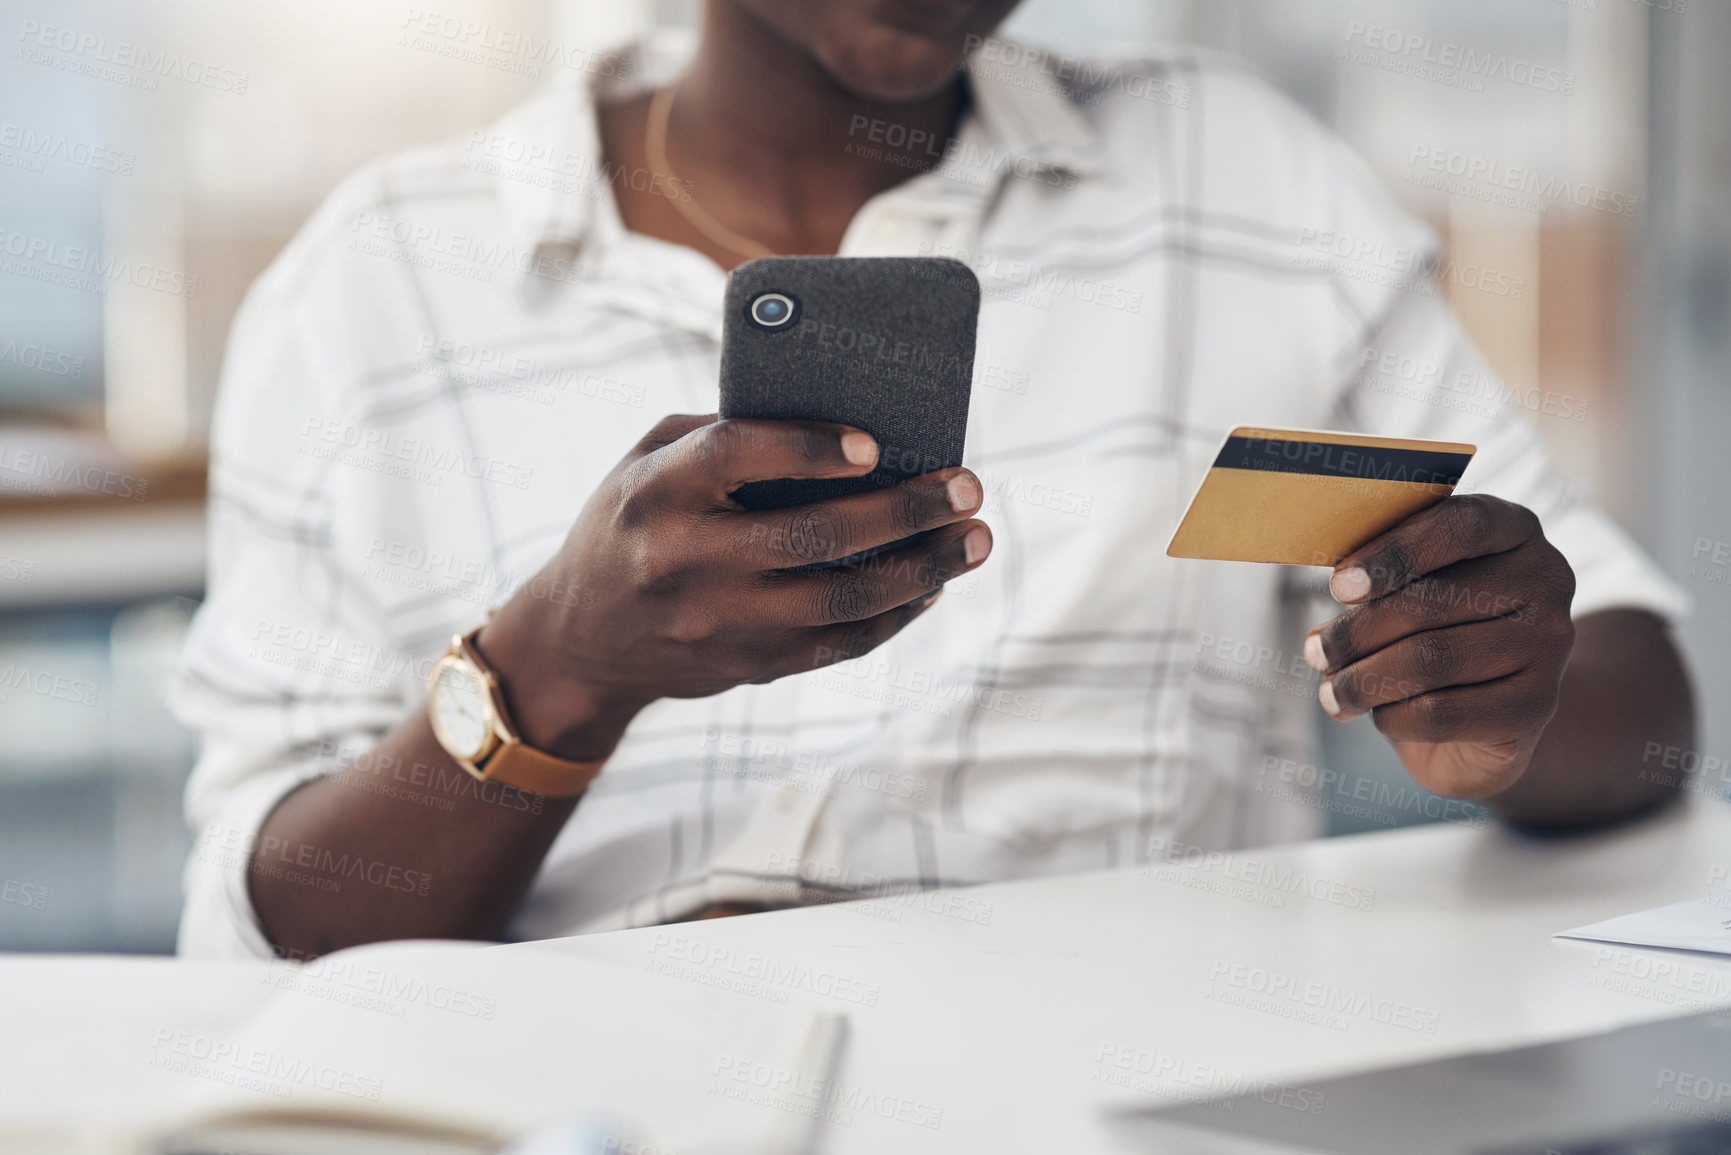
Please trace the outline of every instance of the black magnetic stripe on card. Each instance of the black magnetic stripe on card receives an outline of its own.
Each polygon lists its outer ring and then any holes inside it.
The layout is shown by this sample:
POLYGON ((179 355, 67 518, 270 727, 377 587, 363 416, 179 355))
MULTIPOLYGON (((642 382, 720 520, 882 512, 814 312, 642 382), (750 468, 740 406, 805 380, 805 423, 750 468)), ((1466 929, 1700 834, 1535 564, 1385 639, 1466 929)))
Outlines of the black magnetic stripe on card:
POLYGON ((1431 450, 1376 447, 1281 439, 1230 437, 1216 459, 1213 467, 1436 485, 1456 486, 1473 455, 1431 450))

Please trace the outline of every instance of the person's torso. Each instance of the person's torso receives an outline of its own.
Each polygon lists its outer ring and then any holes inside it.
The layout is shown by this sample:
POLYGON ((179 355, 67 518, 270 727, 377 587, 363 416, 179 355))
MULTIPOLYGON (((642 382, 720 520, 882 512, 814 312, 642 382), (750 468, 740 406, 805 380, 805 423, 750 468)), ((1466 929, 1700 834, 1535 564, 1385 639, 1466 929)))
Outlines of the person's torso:
MULTIPOLYGON (((901 635, 865 657, 703 700, 661 700, 641 714, 555 845, 514 930, 528 937, 662 921, 718 901, 774 904, 889 886, 955 883, 1138 861, 1159 845, 1235 846, 1312 833, 1315 812, 1264 790, 1270 751, 1300 752, 1315 684, 1283 617, 1281 569, 1170 560, 1164 545, 1226 431, 1236 425, 1323 426, 1336 399, 1330 359, 1340 321, 1327 277, 1306 277, 1289 238, 1253 220, 1209 219, 1196 207, 1196 114, 1166 107, 1148 156, 1098 142, 1102 163, 1091 173, 1015 155, 971 121, 950 166, 912 179, 865 206, 840 255, 951 255, 974 267, 984 288, 965 462, 982 477, 995 554, 901 635)), ((515 591, 581 606, 592 596, 536 577, 601 479, 662 414, 715 411, 723 274, 694 252, 622 232, 609 203, 596 200, 583 244, 528 247, 505 224, 496 190, 552 179, 473 143, 407 177, 351 220, 342 257, 371 277, 414 281, 404 303, 368 319, 381 367, 346 394, 347 411, 304 429, 303 440, 343 475, 336 542, 408 660, 394 667, 406 703, 420 696, 425 669, 450 640, 515 591)))

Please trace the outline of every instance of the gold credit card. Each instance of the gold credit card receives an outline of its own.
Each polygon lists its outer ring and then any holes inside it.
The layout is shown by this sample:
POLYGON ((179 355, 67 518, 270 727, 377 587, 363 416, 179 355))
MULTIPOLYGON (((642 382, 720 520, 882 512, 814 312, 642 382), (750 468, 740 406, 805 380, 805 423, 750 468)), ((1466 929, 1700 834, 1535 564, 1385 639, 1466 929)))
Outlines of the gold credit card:
POLYGON ((1391 527, 1451 495, 1477 448, 1467 444, 1291 429, 1240 427, 1230 432, 1166 549, 1171 557, 1332 566, 1391 527))

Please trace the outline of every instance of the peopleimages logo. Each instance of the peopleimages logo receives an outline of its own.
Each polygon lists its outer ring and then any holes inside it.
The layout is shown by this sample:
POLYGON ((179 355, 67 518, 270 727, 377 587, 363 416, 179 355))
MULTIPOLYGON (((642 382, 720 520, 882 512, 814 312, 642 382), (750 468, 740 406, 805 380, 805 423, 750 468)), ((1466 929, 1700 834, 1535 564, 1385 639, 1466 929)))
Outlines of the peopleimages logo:
POLYGON ((897 122, 855 114, 849 123, 849 140, 842 152, 868 160, 880 160, 903 168, 922 168, 942 164, 942 172, 947 178, 978 184, 986 182, 976 175, 1006 169, 1018 177, 1066 189, 1078 182, 1074 171, 1045 162, 1030 155, 1008 151, 962 137, 948 137, 897 122))
POLYGON ((0 443, 0 489, 46 496, 81 495, 143 500, 148 493, 148 481, 116 470, 31 449, 23 449, 0 443))
POLYGON ((1124 312, 1140 313, 1144 293, 1117 284, 1026 261, 1005 259, 998 254, 984 251, 974 252, 947 243, 922 240, 917 247, 918 255, 949 257, 968 265, 980 280, 983 296, 988 300, 1004 300, 1048 310, 1055 299, 1067 297, 1080 303, 1100 306, 1124 312))
POLYGON ((38 345, 27 343, 20 345, 14 340, 0 341, 0 363, 8 363, 56 376, 79 378, 83 375, 85 360, 82 356, 61 352, 38 345))
POLYGON ((164 51, 153 51, 144 46, 78 29, 44 24, 29 19, 21 20, 17 39, 23 46, 15 52, 15 58, 100 79, 110 80, 147 91, 156 91, 162 78, 177 79, 194 86, 242 95, 246 94, 250 74, 164 51))
POLYGON ((1526 295, 1526 279, 1471 263, 1459 263, 1440 254, 1376 239, 1305 226, 1298 233, 1296 244, 1301 251, 1294 255, 1293 262, 1356 279, 1429 296, 1433 294, 1435 284, 1441 282, 1519 301, 1526 295))
POLYGON ((1440 146, 1414 144, 1409 154, 1408 183, 1543 214, 1551 204, 1566 204, 1620 216, 1635 217, 1641 200, 1638 196, 1513 165, 1440 146))
POLYGON ((16 662, 11 662, 0 668, 0 704, 9 701, 14 692, 32 693, 39 696, 89 707, 97 706, 100 688, 97 684, 72 677, 30 667, 16 662))
POLYGON ((533 480, 533 467, 469 453, 454 446, 445 446, 395 431, 356 425, 311 414, 303 420, 303 451, 318 457, 440 485, 445 476, 460 476, 520 489, 527 489, 533 480), (402 466, 394 471, 381 466, 402 466))
POLYGON ((812 1118, 845 1125, 856 1116, 867 1116, 934 1130, 941 1128, 944 1112, 943 1107, 870 1088, 754 1060, 744 1055, 718 1054, 712 1072, 711 1093, 812 1118))
POLYGON ((518 30, 439 11, 407 7, 398 44, 416 50, 533 77, 542 76, 541 65, 551 65, 606 78, 622 79, 629 72, 629 62, 578 44, 570 44, 529 31, 518 30))
POLYGON ((644 386, 572 367, 552 364, 543 359, 488 346, 437 338, 423 333, 417 350, 419 371, 476 388, 521 397, 552 406, 562 394, 642 409, 647 391, 644 386))
MULTIPOLYGON (((1093 1080, 1150 1093, 1168 1092, 1179 1087, 1193 1089, 1195 1093, 1176 1096, 1180 1102, 1216 1102, 1249 1095, 1263 1103, 1310 1114, 1323 1115, 1326 1101, 1325 1092, 1252 1077, 1211 1064, 1130 1045, 1107 1042, 1100 1045, 1093 1080)), ((1222 1109, 1231 1110, 1231 1104, 1221 1103, 1222 1109)))
POLYGON ((292 1098, 295 1087, 309 1087, 370 1101, 378 1101, 382 1095, 383 1081, 303 1058, 165 1026, 156 1030, 149 1066, 254 1091, 277 1098, 292 1098))
POLYGON ((742 990, 743 993, 765 993, 760 987, 773 988, 766 993, 775 1001, 786 1001, 782 988, 833 998, 862 1006, 876 1006, 881 993, 879 985, 858 977, 839 973, 754 952, 741 952, 734 947, 717 945, 683 935, 659 931, 654 936, 645 968, 654 972, 742 990))
POLYGON ((968 34, 964 42, 964 55, 970 57, 970 67, 977 72, 987 71, 1014 86, 1064 91, 1085 103, 1094 103, 1108 95, 1121 95, 1182 109, 1189 108, 1191 87, 1151 72, 1110 62, 1073 57, 992 37, 968 34))
POLYGON ((1346 773, 1275 755, 1264 755, 1258 774, 1263 779, 1254 790, 1258 794, 1319 809, 1353 814, 1362 817, 1392 821, 1400 814, 1418 815, 1431 820, 1483 827, 1489 821, 1486 811, 1476 803, 1434 795, 1415 784, 1403 785, 1346 773))
POLYGON ((763 773, 762 779, 797 786, 803 782, 824 793, 838 786, 862 789, 899 798, 924 801, 928 787, 926 780, 898 771, 863 765, 837 754, 822 754, 794 748, 784 738, 743 734, 712 728, 706 729, 699 745, 700 751, 730 759, 750 777, 754 769, 763 773))
POLYGON ((249 872, 277 877, 288 876, 291 881, 312 881, 283 868, 301 868, 321 877, 318 889, 338 893, 342 880, 358 880, 386 889, 424 896, 429 893, 431 874, 390 863, 334 851, 307 843, 292 843, 270 835, 261 836, 211 822, 201 834, 199 857, 224 867, 240 860, 249 872))
POLYGON ((346 959, 327 956, 306 958, 290 956, 273 962, 264 982, 279 989, 403 1018, 409 1004, 483 1020, 495 1018, 498 999, 459 987, 441 984, 428 979, 346 959))
POLYGON ((1437 75, 1415 69, 1423 78, 1449 81, 1469 80, 1475 83, 1465 86, 1477 91, 1487 79, 1569 96, 1575 91, 1576 79, 1573 73, 1496 52, 1483 51, 1451 41, 1354 20, 1349 22, 1345 38, 1349 46, 1356 45, 1418 65, 1445 71, 1437 75))
POLYGON ((40 910, 45 909, 49 895, 47 888, 18 880, 8 878, 0 881, 0 902, 40 910))
POLYGON ((14 150, 35 160, 55 160, 72 165, 120 175, 131 175, 136 165, 136 154, 108 148, 58 133, 39 130, 13 122, 0 123, 0 148, 14 150))
POLYGON ((1687 576, 1718 585, 1731 585, 1731 542, 1717 540, 1699 536, 1695 539, 1687 571, 1687 576))
POLYGON ((347 250, 483 282, 491 282, 494 272, 510 270, 544 280, 575 284, 586 276, 586 266, 563 255, 558 246, 540 246, 525 250, 499 239, 466 232, 455 233, 402 217, 363 211, 355 214, 346 243, 347 250))
MULTIPOLYGON (((1378 895, 1374 888, 1313 875, 1301 869, 1240 854, 1233 854, 1155 835, 1148 842, 1149 865, 1144 872, 1161 881, 1185 882, 1184 872, 1176 868, 1217 874, 1221 877, 1265 892, 1265 896, 1296 895, 1354 910, 1371 911, 1378 895)), ((1285 906, 1283 901, 1261 903, 1278 908, 1285 906)), ((1256 894, 1237 895, 1261 901, 1256 894)))
POLYGON ((173 269, 143 263, 85 247, 64 244, 52 238, 11 230, 0 225, 0 255, 5 256, 5 272, 85 292, 105 294, 111 285, 126 285, 192 298, 197 296, 199 278, 173 269))
POLYGON ((1341 1030, 1348 1028, 1345 1020, 1354 1018, 1424 1034, 1437 1034, 1440 1022, 1440 1013, 1405 1002, 1318 981, 1306 981, 1290 974, 1218 959, 1211 966, 1207 998, 1341 1030))
POLYGON ((962 364, 956 356, 923 343, 912 343, 889 334, 856 329, 850 326, 804 318, 795 327, 792 337, 814 351, 818 356, 855 358, 906 372, 916 381, 930 383, 935 375, 968 371, 970 366, 962 364))

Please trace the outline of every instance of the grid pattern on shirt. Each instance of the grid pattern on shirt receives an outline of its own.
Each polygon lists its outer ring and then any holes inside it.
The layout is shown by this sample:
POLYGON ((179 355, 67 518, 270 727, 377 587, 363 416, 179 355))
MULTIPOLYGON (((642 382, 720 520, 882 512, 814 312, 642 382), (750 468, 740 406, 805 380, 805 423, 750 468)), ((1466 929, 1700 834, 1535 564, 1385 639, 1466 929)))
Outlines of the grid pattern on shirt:
MULTIPOLYGON (((1149 101, 974 63, 974 109, 944 163, 865 205, 847 233, 843 255, 953 255, 975 267, 985 291, 967 461, 985 481, 996 552, 933 611, 875 654, 824 671, 646 710, 554 846, 512 930, 526 938, 675 919, 711 902, 786 903, 1145 861, 1177 846, 1238 847, 1316 831, 1316 806, 1264 789, 1267 760, 1306 756, 1314 683, 1259 654, 1296 654, 1305 595, 1294 571, 1168 560, 1162 547, 1226 429, 1242 423, 1337 428, 1471 441, 1481 448, 1466 484, 1529 504, 1577 568, 1580 612, 1619 603, 1677 612, 1678 595, 1611 525, 1552 473, 1534 432, 1504 405, 1469 414, 1445 403, 1448 380, 1484 371, 1429 282, 1389 275, 1382 253, 1419 263, 1433 245, 1336 143, 1233 63, 1178 51, 1097 74, 1153 76, 1184 101, 1149 101), (1383 387, 1367 348, 1437 368, 1418 393, 1383 387), (1342 262, 1309 241, 1341 235, 1374 257, 1342 262)), ((245 863, 209 848, 249 837, 287 789, 366 750, 418 702, 426 670, 452 635, 534 578, 605 471, 664 413, 713 411, 723 274, 695 252, 625 232, 598 182, 592 92, 557 87, 470 141, 388 162, 345 183, 255 288, 236 325, 213 437, 211 591, 188 646, 179 707, 207 740, 187 801, 201 841, 190 865, 183 949, 210 954, 266 951, 246 897, 245 863)), ((682 66, 676 50, 648 43, 622 75, 657 84, 682 66)))

